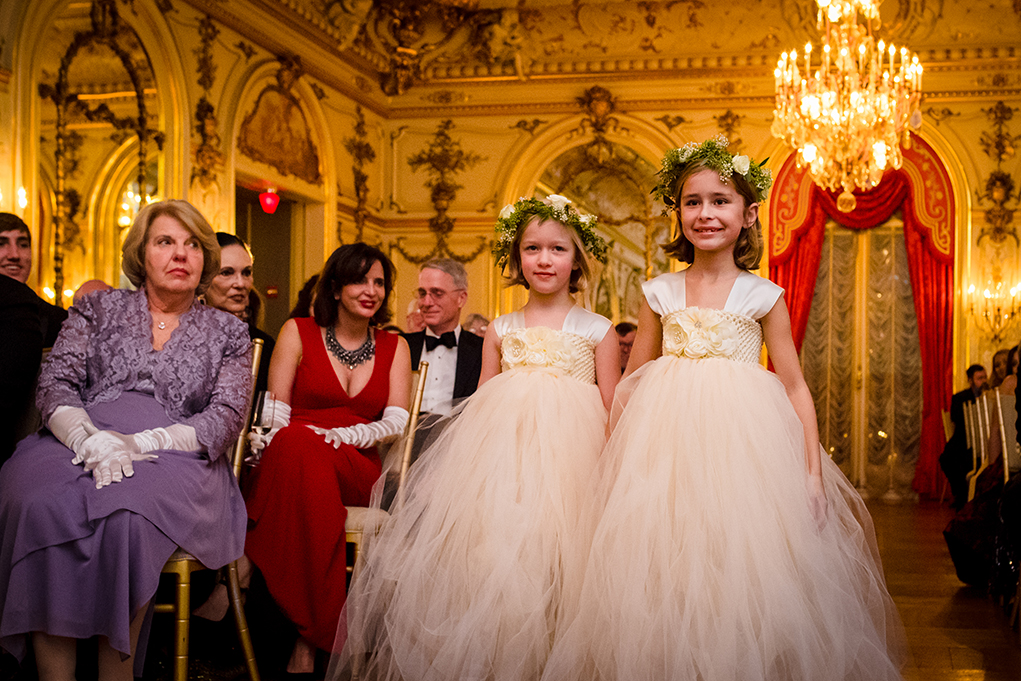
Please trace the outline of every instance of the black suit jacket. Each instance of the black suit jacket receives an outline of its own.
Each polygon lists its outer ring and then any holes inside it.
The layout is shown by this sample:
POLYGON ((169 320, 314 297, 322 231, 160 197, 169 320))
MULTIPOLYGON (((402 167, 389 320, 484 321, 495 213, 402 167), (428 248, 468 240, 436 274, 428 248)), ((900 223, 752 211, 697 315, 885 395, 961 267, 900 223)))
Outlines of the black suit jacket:
POLYGON ((43 331, 40 319, 40 304, 44 304, 29 287, 9 277, 0 275, 0 368, 0 465, 4 462, 14 450, 17 425, 31 403, 33 389, 40 364, 43 345, 43 331))
MULTIPOLYGON (((477 388, 482 365, 482 358, 483 338, 463 329, 460 333, 459 342, 457 348, 457 358, 454 391, 452 397, 455 401, 472 395, 477 388)), ((417 370, 423 350, 425 335, 425 330, 416 333, 402 334, 409 346, 412 370, 417 370)))

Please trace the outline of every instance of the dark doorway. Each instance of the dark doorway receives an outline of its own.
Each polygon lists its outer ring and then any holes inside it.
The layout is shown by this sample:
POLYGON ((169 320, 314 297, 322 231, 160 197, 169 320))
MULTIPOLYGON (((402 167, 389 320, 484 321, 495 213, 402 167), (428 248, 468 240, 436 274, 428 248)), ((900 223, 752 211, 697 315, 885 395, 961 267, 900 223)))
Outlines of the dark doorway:
POLYGON ((254 262, 254 284, 263 301, 263 313, 260 328, 276 337, 290 310, 291 229, 293 201, 282 197, 276 210, 272 215, 262 211, 257 192, 238 186, 236 190, 236 223, 237 235, 250 243, 254 262))

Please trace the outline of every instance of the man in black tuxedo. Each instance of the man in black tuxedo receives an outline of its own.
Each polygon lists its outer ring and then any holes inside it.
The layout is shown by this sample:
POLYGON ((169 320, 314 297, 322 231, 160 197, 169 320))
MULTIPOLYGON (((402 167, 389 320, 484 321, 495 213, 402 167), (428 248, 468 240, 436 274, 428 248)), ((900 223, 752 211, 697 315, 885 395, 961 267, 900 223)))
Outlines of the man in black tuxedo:
POLYGON ((953 507, 959 509, 967 502, 968 492, 967 473, 973 469, 973 458, 967 447, 964 419, 964 405, 969 402, 975 402, 986 386, 987 374, 983 366, 975 364, 966 370, 969 387, 953 395, 951 404, 950 415, 954 430, 940 457, 940 465, 948 480, 954 498, 953 507))
POLYGON ((0 383, 0 465, 14 452, 18 422, 24 415, 33 397, 33 389, 40 364, 43 339, 39 316, 38 297, 29 287, 11 277, 1 276, 0 281, 0 383))
MULTIPOLYGON (((0 273, 25 285, 30 275, 32 262, 31 235, 29 228, 19 216, 9 213, 0 213, 0 273)), ((52 347, 63 323, 68 317, 67 311, 43 300, 33 293, 37 304, 43 339, 44 347, 52 347)))
POLYGON ((403 335, 410 347, 412 369, 417 370, 421 360, 429 362, 427 381, 423 394, 422 413, 447 416, 458 402, 475 392, 481 371, 483 339, 462 329, 460 325, 461 311, 467 301, 467 274, 463 264, 451 259, 434 259, 423 264, 419 272, 417 293, 419 305, 426 327, 423 331, 403 335))

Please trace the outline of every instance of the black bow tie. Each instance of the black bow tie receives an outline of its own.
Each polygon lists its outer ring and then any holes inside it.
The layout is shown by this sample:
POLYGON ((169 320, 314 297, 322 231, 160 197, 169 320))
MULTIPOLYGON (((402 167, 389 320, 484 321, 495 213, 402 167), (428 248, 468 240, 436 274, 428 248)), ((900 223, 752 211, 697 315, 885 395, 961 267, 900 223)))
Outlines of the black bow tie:
POLYGON ((442 334, 438 337, 429 335, 425 335, 425 343, 427 351, 433 351, 440 345, 450 348, 456 347, 457 343, 456 335, 454 331, 449 331, 442 334))

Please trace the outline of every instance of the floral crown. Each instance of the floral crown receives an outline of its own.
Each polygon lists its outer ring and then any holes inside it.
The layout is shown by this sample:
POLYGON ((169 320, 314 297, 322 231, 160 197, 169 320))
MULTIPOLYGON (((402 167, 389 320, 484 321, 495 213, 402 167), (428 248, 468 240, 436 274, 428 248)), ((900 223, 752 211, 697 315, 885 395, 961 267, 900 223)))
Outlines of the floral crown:
POLYGON ((497 258, 497 265, 502 269, 508 261, 515 240, 520 230, 536 215, 543 220, 552 219, 575 230, 579 236, 586 251, 599 262, 606 263, 608 245, 594 230, 597 220, 594 215, 581 214, 566 197, 554 194, 542 199, 521 197, 513 204, 507 205, 501 210, 496 225, 496 239, 491 253, 497 258))
POLYGON ((704 166, 718 172, 722 182, 727 183, 734 173, 740 174, 756 190, 758 202, 764 201, 772 184, 771 172, 764 167, 765 160, 759 163, 752 162, 747 155, 733 155, 728 151, 729 141, 723 134, 699 144, 690 142, 682 147, 668 151, 663 158, 662 167, 658 174, 660 180, 651 193, 669 207, 674 207, 675 184, 679 176, 692 164, 702 162, 704 166))

